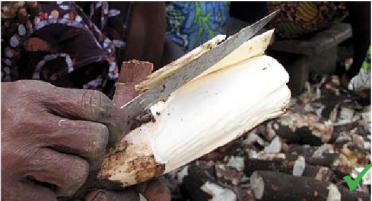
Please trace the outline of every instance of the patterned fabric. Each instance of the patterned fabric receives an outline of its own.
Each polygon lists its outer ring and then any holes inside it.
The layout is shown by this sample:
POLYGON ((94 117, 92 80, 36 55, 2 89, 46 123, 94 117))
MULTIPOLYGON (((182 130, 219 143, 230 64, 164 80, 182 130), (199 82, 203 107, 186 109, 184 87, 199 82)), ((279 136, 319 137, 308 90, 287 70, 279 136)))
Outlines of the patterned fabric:
POLYGON ((229 2, 199 2, 166 2, 167 24, 167 34, 168 38, 185 49, 187 52, 202 44, 216 35, 224 33, 223 28, 229 16, 229 2))
POLYGON ((114 80, 118 78, 118 72, 117 61, 121 60, 117 51, 125 48, 125 38, 129 9, 127 4, 119 6, 105 2, 81 3, 81 7, 73 2, 2 2, 2 9, 2 61, 1 81, 12 81, 20 79, 40 79, 61 87, 103 89, 109 83, 113 84, 114 80))
POLYGON ((282 38, 295 38, 318 31, 328 27, 333 23, 339 21, 343 20, 347 15, 347 10, 344 2, 312 2, 304 1, 302 2, 267 2, 268 11, 272 12, 279 9, 280 11, 276 18, 271 21, 270 26, 276 29, 275 33, 282 38))

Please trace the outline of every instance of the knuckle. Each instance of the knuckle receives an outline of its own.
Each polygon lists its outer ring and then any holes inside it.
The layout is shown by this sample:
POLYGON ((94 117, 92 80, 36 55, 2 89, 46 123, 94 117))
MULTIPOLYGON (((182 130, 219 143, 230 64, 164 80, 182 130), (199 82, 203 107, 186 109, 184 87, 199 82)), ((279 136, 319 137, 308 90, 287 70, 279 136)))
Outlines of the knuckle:
POLYGON ((85 90, 83 97, 85 99, 84 101, 88 102, 93 106, 97 106, 101 105, 102 100, 104 99, 104 95, 100 92, 95 90, 85 90))
POLYGON ((109 132, 107 128, 107 127, 102 124, 98 123, 93 123, 94 125, 94 130, 91 131, 92 135, 90 140, 89 141, 89 147, 87 151, 89 152, 90 158, 92 158, 94 160, 99 158, 105 154, 106 147, 108 143, 109 136, 109 132))
POLYGON ((19 80, 13 83, 12 82, 10 89, 12 93, 13 98, 19 99, 19 97, 23 97, 19 101, 23 102, 25 101, 38 102, 49 98, 47 97, 54 93, 52 91, 57 88, 49 83, 37 80, 19 80))
POLYGON ((97 123, 97 131, 95 139, 92 143, 94 148, 95 148, 96 152, 100 152, 104 151, 107 145, 109 136, 109 131, 107 127, 101 124, 97 123))
POLYGON ((89 140, 89 144, 87 148, 87 158, 89 158, 90 166, 91 169, 94 170, 98 168, 100 163, 103 159, 104 156, 106 152, 107 144, 108 146, 109 133, 108 128, 103 125, 95 122, 96 126, 96 127, 95 131, 91 132, 93 133, 93 137, 89 140))
POLYGON ((102 93, 98 91, 94 90, 85 90, 82 97, 82 106, 94 115, 98 117, 102 117, 106 116, 109 112, 108 110, 110 109, 111 105, 111 101, 102 93))
POLYGON ((50 89, 52 89, 54 86, 49 83, 37 80, 19 80, 15 82, 15 84, 16 88, 22 91, 28 92, 30 91, 35 92, 41 92, 50 89))

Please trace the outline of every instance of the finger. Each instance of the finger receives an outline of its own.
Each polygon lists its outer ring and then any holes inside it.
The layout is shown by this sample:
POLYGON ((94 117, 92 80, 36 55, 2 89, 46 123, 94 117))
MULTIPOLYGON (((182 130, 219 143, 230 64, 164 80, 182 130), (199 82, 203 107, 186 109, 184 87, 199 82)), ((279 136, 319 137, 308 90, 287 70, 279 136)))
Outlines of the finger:
POLYGON ((114 106, 110 99, 100 92, 92 90, 67 89, 55 87, 50 92, 51 95, 47 95, 47 98, 43 102, 46 107, 54 113, 60 116, 72 119, 90 121, 101 123, 106 125, 110 132, 110 141, 113 142, 120 136, 124 125, 119 115, 120 115, 118 108, 114 107, 114 106))
POLYGON ((111 119, 111 115, 114 109, 113 105, 109 98, 100 92, 95 90, 68 89, 56 87, 52 87, 50 91, 43 102, 48 108, 57 114, 66 117, 70 117, 74 119, 85 120, 103 123, 108 123, 111 119))
POLYGON ((87 194, 86 198, 85 196, 85 201, 136 201, 140 200, 138 195, 134 190, 116 191, 112 191, 101 189, 100 190, 96 190, 87 194))
POLYGON ((90 163, 91 169, 95 169, 101 161, 103 157, 106 152, 106 148, 108 141, 109 136, 109 132, 106 126, 102 124, 93 122, 83 121, 78 120, 74 121, 57 117, 49 117, 54 123, 55 131, 51 134, 44 140, 47 146, 61 152, 77 155, 87 159, 90 163))
POLYGON ((28 181, 20 182, 16 182, 12 183, 9 185, 5 185, 2 187, 2 191, 1 196, 2 200, 17 201, 25 201, 23 200, 32 201, 57 201, 57 199, 55 193, 51 190, 50 189, 36 184, 32 181, 26 180, 28 181), (17 189, 18 190, 13 190, 13 189, 17 189))
POLYGON ((47 184, 47 186, 51 186, 55 187, 56 194, 60 197, 66 197, 71 196, 84 184, 87 177, 88 176, 89 166, 87 162, 79 157, 60 153, 56 151, 46 148, 41 148, 28 162, 27 168, 25 176, 39 183, 47 184))

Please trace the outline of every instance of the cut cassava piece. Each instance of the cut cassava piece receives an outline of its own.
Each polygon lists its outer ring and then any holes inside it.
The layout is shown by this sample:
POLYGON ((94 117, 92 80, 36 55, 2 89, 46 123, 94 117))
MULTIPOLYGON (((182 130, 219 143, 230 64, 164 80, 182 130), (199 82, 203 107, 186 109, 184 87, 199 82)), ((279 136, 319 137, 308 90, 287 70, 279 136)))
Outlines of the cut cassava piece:
POLYGON ((127 134, 108 155, 104 161, 98 178, 119 182, 124 186, 132 185, 171 171, 188 163, 237 138, 247 131, 268 119, 277 117, 285 112, 290 98, 290 92, 286 84, 289 79, 287 72, 276 60, 263 54, 271 38, 273 31, 269 31, 247 41, 222 60, 213 66, 206 72, 176 90, 166 99, 151 106, 149 111, 154 120, 144 123, 127 134), (220 62, 224 62, 228 66, 223 66, 220 62))
POLYGON ((350 192, 349 190, 342 186, 337 187, 336 185, 329 182, 322 182, 309 177, 301 177, 289 175, 283 173, 268 171, 255 171, 250 178, 251 187, 256 199, 261 201, 287 201, 291 200, 312 201, 365 201, 369 200, 369 196, 367 193, 357 192, 350 192))
POLYGON ((302 114, 290 112, 288 112, 280 118, 275 121, 274 125, 274 129, 277 135, 278 135, 288 143, 292 144, 296 143, 300 144, 319 145, 323 144, 328 142, 332 136, 333 130, 333 126, 329 123, 325 121, 320 119, 317 115, 310 113, 306 114, 302 114))
MULTIPOLYGON (((251 159, 249 158, 245 160, 245 166, 244 170, 246 174, 247 175, 251 175, 254 171, 258 170, 267 171, 271 171, 280 172, 288 174, 292 174, 295 172, 296 168, 296 161, 300 161, 297 159, 269 160, 268 161, 256 159, 251 159)), ((320 181, 329 181, 332 174, 330 169, 326 167, 312 165, 307 163, 304 163, 301 176, 310 177, 311 177, 320 181)))

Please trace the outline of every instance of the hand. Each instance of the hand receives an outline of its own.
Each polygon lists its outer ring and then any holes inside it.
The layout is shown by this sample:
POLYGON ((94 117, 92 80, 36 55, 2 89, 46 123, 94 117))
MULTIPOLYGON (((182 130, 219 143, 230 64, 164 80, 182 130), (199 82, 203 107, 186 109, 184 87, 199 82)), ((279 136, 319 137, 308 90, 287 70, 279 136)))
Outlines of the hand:
POLYGON ((151 180, 146 182, 142 184, 138 185, 138 189, 141 194, 149 201, 170 201, 171 199, 171 194, 166 184, 160 179, 153 179, 151 180))
MULTIPOLYGON (((169 190, 165 184, 161 180, 157 179, 152 180, 137 186, 137 190, 149 201, 171 201, 171 195, 169 190)), ((131 201, 140 200, 138 194, 133 190, 116 191, 100 189, 101 190, 96 190, 90 193, 85 197, 85 201, 131 201)))
POLYGON ((85 201, 139 201, 139 195, 133 190, 128 190, 116 191, 110 190, 100 189, 92 192, 88 193, 86 197, 85 196, 85 201))
MULTIPOLYGON (((135 85, 146 79, 146 78, 152 71, 152 64, 148 62, 144 62, 135 60, 131 60, 133 61, 124 62, 121 68, 121 71, 118 84, 116 82, 116 89, 113 101, 119 107, 125 104, 138 95, 135 89, 135 85)), ((136 186, 138 191, 149 201, 171 201, 171 196, 170 191, 164 183, 157 179, 152 180, 136 186)), ((111 190, 99 189, 100 190, 95 190, 86 195, 85 201, 114 201, 139 200, 138 194, 132 190, 116 191, 111 190)))
POLYGON ((2 111, 1 133, 2 145, 1 149, 2 155, 2 199, 10 201, 50 201, 59 198, 66 198, 74 195, 85 182, 90 170, 93 171, 98 168, 106 151, 106 147, 109 140, 109 133, 118 137, 122 130, 120 120, 116 115, 116 109, 110 100, 104 95, 97 91, 58 88, 44 82, 27 80, 7 83, 2 83, 2 111))

